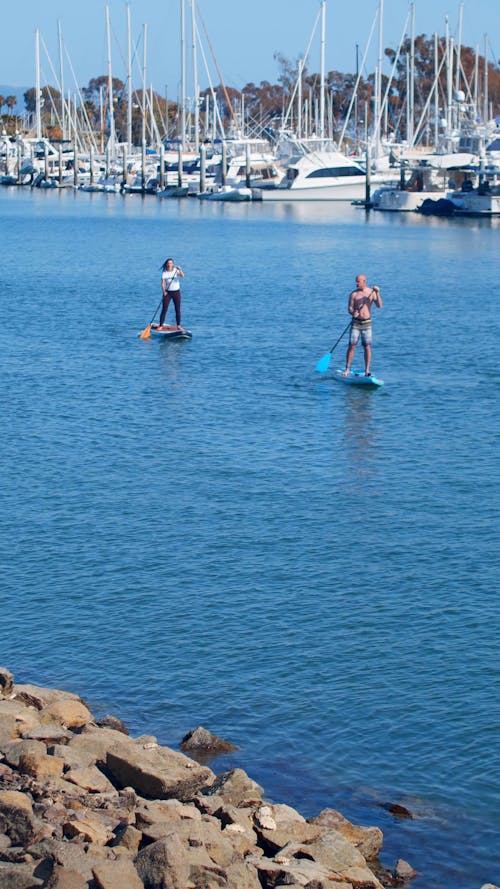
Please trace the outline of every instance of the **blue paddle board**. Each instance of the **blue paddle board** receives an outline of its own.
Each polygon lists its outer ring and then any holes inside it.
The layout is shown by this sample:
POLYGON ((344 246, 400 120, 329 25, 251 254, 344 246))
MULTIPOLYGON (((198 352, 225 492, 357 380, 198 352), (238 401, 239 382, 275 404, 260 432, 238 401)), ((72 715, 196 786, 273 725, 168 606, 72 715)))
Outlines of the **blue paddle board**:
POLYGON ((362 371, 351 370, 347 377, 343 375, 343 371, 339 369, 336 369, 333 374, 334 379, 349 385, 361 386, 366 388, 375 389, 383 386, 384 382, 372 375, 367 377, 362 371))
POLYGON ((185 340, 192 339, 192 332, 184 328, 180 329, 180 330, 171 325, 165 325, 161 328, 155 325, 152 325, 150 331, 151 337, 164 340, 185 340))

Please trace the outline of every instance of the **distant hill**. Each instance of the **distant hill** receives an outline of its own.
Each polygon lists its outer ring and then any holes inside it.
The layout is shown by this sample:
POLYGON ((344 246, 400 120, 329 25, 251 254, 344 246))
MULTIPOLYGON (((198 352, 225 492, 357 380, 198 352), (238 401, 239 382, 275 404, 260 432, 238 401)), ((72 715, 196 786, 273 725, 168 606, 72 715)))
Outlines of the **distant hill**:
MULTIPOLYGON (((31 87, 23 86, 16 86, 0 84, 0 95, 6 97, 10 95, 15 95, 17 99, 17 104, 13 110, 13 114, 20 114, 25 111, 24 98, 23 99, 24 93, 31 87)), ((1 113, 8 113, 5 105, 1 113)))

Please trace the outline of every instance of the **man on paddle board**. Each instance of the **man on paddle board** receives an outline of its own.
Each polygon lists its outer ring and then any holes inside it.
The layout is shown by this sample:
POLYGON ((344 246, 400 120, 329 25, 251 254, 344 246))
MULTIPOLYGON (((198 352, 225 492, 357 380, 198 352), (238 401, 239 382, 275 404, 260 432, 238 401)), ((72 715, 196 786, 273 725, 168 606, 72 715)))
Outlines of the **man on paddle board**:
POLYGON ((364 349, 365 367, 365 376, 370 377, 372 332, 371 307, 373 303, 380 309, 383 304, 378 285, 368 286, 365 275, 359 274, 356 278, 356 288, 350 295, 348 305, 348 311, 352 316, 352 321, 350 339, 346 357, 346 367, 342 375, 348 378, 356 346, 360 338, 364 349))

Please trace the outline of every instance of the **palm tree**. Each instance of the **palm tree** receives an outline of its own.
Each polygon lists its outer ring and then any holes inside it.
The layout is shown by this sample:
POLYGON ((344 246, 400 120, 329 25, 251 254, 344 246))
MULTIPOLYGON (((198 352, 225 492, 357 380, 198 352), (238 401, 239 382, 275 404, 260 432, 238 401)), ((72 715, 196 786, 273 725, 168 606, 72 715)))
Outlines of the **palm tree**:
MULTIPOLYGON (((6 105, 10 112, 12 112, 13 108, 16 106, 17 102, 17 97, 14 95, 8 95, 4 100, 4 104, 6 105)), ((1 96, 0 99, 2 98, 1 96)))
POLYGON ((6 100, 4 96, 2 95, 0 95, 0 114, 1 116, 2 109, 5 104, 6 104, 6 100))

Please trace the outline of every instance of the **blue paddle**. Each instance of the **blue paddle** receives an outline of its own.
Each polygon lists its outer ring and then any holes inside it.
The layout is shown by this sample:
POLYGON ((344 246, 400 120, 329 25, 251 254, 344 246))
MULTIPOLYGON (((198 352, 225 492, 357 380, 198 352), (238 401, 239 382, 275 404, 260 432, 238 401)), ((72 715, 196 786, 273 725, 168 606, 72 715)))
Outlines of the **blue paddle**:
POLYGON ((352 324, 352 319, 329 352, 324 355, 318 362, 316 366, 316 371, 320 373, 324 373, 329 367, 332 354, 335 349, 348 330, 350 329, 352 324))

